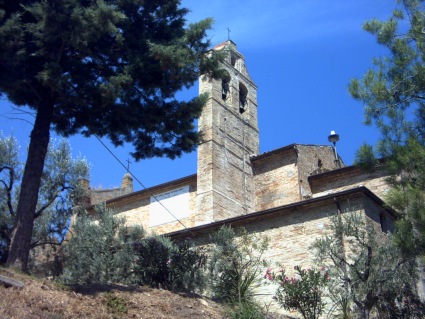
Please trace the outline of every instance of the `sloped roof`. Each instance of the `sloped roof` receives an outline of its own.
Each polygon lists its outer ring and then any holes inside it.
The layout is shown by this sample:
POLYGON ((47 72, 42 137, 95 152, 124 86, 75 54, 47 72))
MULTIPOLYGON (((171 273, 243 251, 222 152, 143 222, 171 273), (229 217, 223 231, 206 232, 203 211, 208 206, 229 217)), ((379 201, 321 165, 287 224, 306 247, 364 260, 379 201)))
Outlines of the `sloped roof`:
POLYGON ((164 234, 163 235, 168 236, 174 239, 185 237, 195 236, 201 233, 214 231, 224 225, 239 226, 247 223, 251 223, 256 220, 270 218, 297 210, 301 208, 305 208, 327 203, 337 202, 339 200, 343 200, 352 197, 358 197, 363 196, 370 199, 392 216, 395 217, 395 211, 387 207, 383 201, 366 187, 359 187, 319 197, 301 201, 273 208, 244 215, 233 217, 228 219, 190 228, 180 230, 164 234))

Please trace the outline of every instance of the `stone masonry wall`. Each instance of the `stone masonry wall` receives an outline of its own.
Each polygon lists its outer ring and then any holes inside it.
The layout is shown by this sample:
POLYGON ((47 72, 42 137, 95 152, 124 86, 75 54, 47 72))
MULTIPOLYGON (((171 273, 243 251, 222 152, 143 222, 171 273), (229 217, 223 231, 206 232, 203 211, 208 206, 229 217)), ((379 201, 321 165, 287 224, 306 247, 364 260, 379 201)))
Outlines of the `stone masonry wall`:
POLYGON ((326 171, 335 169, 333 149, 328 146, 321 146, 294 144, 287 147, 267 153, 252 159, 254 173, 254 177, 256 200, 256 211, 279 206, 307 199, 312 197, 312 193, 308 180, 308 176, 318 171, 326 171))
MULTIPOLYGON (((250 233, 269 237, 269 248, 264 256, 269 263, 270 267, 276 270, 280 268, 284 268, 288 276, 294 275, 294 266, 299 265, 303 268, 319 267, 314 260, 314 251, 311 250, 311 246, 317 238, 330 233, 331 218, 338 213, 338 209, 333 199, 306 206, 302 206, 292 209, 287 209, 277 212, 270 216, 253 220, 252 219, 232 225, 233 228, 243 227, 250 233)), ((353 194, 352 196, 338 200, 342 213, 345 214, 354 212, 364 214, 365 198, 360 194, 353 194)), ((279 308, 272 300, 276 287, 266 280, 260 279, 261 285, 256 292, 258 300, 267 304, 271 304, 273 310, 282 312, 282 308, 279 308)), ((209 238, 211 231, 204 231, 202 234, 195 238, 195 242, 202 245, 211 245, 209 238)), ((367 209, 374 209, 378 210, 373 202, 368 202, 367 209)), ((300 317, 295 313, 286 313, 296 317, 300 317)))
POLYGON ((197 171, 198 181, 197 212, 203 212, 198 214, 195 224, 200 225, 241 215, 254 211, 255 207, 253 175, 249 156, 258 153, 259 147, 256 86, 252 82, 247 73, 242 55, 237 52, 234 43, 228 41, 216 47, 216 50, 224 50, 228 60, 223 63, 222 67, 228 72, 229 89, 223 99, 222 80, 200 79, 200 93, 209 93, 209 99, 198 121, 198 127, 203 136, 203 142, 198 148, 198 167, 197 171), (241 84, 247 91, 247 103, 244 112, 240 112, 240 90, 241 84))
POLYGON ((299 201, 300 199, 300 192, 298 184, 298 169, 296 165, 297 156, 293 148, 291 148, 274 154, 263 159, 253 161, 254 176, 256 205, 256 211, 259 211, 299 201))
POLYGON ((395 216, 390 214, 381 207, 377 206, 369 199, 365 199, 364 206, 367 212, 367 216, 369 221, 374 223, 376 231, 386 233, 395 231, 395 216))
MULTIPOLYGON (((192 179, 191 181, 184 180, 180 183, 168 183, 166 186, 157 188, 152 192, 143 192, 131 198, 125 198, 121 201, 116 201, 108 204, 114 211, 117 217, 125 217, 127 225, 140 225, 148 232, 154 232, 157 234, 162 234, 183 229, 185 227, 189 228, 195 226, 196 212, 196 180, 192 179), (188 217, 180 219, 180 221, 169 222, 152 227, 150 227, 150 222, 151 206, 150 199, 152 194, 155 195, 160 194, 180 187, 182 186, 189 186, 189 212, 188 217)), ((173 212, 173 207, 166 207, 172 212, 173 212)))
POLYGON ((388 175, 384 168, 378 168, 372 171, 368 171, 352 166, 336 171, 328 172, 309 177, 313 197, 319 197, 331 193, 342 191, 356 187, 365 186, 377 195, 383 199, 389 188, 388 184, 385 182, 388 175))
POLYGON ((308 181, 308 177, 318 171, 322 172, 334 170, 338 168, 335 163, 335 157, 333 149, 331 146, 307 145, 297 144, 296 147, 298 154, 299 176, 300 188, 302 199, 306 199, 312 197, 312 192, 308 181))
POLYGON ((124 188, 118 188, 102 190, 91 189, 89 190, 90 198, 90 204, 93 205, 101 203, 111 199, 129 194, 132 192, 132 187, 126 187, 124 188))

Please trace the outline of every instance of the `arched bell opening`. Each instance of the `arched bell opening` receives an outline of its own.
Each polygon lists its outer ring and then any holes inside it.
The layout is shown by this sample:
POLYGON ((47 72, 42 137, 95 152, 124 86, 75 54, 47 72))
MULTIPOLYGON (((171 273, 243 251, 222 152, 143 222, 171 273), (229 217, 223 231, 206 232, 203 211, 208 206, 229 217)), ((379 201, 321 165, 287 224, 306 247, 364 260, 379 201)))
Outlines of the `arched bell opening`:
POLYGON ((244 113, 246 111, 248 104, 248 90, 244 84, 243 83, 239 83, 239 110, 240 114, 244 113))
POLYGON ((221 81, 222 81, 221 85, 222 89, 222 100, 225 101, 229 97, 230 93, 230 83, 231 79, 230 75, 226 70, 226 72, 221 81))

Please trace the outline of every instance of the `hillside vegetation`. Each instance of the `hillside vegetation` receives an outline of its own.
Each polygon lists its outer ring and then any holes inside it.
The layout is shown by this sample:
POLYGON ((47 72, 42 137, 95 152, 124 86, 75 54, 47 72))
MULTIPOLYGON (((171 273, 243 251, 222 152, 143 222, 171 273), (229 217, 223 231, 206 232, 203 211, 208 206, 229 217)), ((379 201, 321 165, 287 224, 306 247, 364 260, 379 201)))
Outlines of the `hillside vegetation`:
POLYGON ((165 318, 170 319, 195 318, 225 318, 223 306, 203 297, 196 295, 178 294, 165 290, 142 287, 134 288, 118 285, 96 285, 72 287, 61 286, 51 281, 38 279, 18 273, 8 268, 0 268, 1 275, 21 281, 26 285, 22 288, 6 287, 0 284, 0 319, 52 319, 85 318, 107 319, 112 318, 132 318, 155 319, 165 318))

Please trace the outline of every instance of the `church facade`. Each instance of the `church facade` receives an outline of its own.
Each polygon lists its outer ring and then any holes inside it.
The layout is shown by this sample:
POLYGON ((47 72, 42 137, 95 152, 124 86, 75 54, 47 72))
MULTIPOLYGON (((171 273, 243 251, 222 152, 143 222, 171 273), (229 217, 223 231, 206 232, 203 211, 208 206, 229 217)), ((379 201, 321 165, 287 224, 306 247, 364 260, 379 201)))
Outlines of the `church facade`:
POLYGON ((248 73, 243 55, 237 51, 235 44, 229 40, 217 46, 213 50, 222 52, 226 56, 223 66, 227 75, 221 80, 200 79, 200 93, 209 92, 209 99, 198 122, 199 129, 203 136, 203 141, 198 148, 197 173, 140 191, 133 192, 131 176, 127 173, 124 178, 120 189, 99 191, 89 190, 88 206, 103 202, 119 216, 124 216, 129 225, 142 225, 145 229, 177 239, 190 237, 207 238, 209 234, 223 225, 245 228, 248 232, 264 234, 270 238, 270 245, 265 259, 291 269, 296 265, 309 268, 314 265, 312 252, 308 249, 315 240, 329 231, 330 219, 332 215, 359 212, 384 231, 392 230, 394 214, 384 206, 383 197, 388 188, 385 171, 379 168, 373 171, 366 171, 354 166, 345 166, 331 146, 292 144, 259 155, 259 143, 257 87, 248 73))

